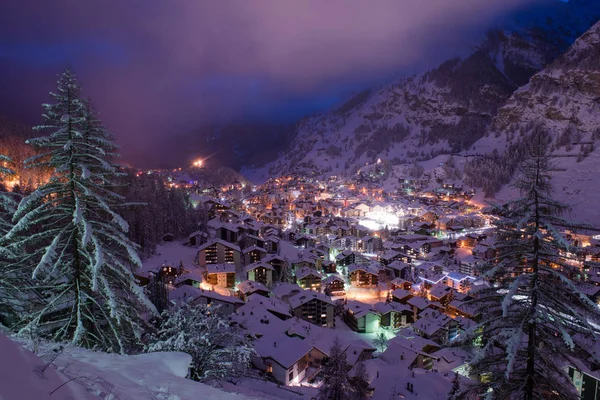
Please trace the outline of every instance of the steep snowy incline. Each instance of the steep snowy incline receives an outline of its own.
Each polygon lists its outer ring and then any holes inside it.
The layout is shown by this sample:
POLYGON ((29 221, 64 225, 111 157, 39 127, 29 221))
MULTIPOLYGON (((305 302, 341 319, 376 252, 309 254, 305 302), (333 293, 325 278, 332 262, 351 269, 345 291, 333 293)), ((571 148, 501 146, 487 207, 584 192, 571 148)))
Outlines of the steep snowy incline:
MULTIPOLYGON (((556 165, 554 176, 557 195, 560 199, 575 206, 575 215, 600 225, 600 178, 598 171, 600 156, 596 144, 600 137, 600 21, 575 42, 567 52, 542 71, 532 77, 529 83, 515 92, 504 107, 500 109, 487 136, 475 143, 470 153, 475 154, 485 154, 496 149, 497 154, 474 158, 466 168, 472 184, 485 187, 489 193, 494 192, 513 178, 513 174, 522 157, 522 152, 529 134, 535 129, 541 129, 552 138, 552 148, 556 165)), ((505 197, 510 189, 505 186, 497 196, 505 197)))

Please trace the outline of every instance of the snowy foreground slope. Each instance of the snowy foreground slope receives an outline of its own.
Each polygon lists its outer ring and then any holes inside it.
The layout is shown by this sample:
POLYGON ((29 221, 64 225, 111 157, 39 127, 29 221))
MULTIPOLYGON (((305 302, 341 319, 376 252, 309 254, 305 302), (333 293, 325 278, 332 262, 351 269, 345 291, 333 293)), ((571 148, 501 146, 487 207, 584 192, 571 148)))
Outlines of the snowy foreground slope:
POLYGON ((42 377, 38 372, 53 353, 52 349, 42 345, 39 352, 40 357, 25 349, 9 338, 0 333, 0 400, 74 400, 103 399, 119 400, 132 399, 167 400, 209 399, 220 400, 242 400, 251 398, 243 395, 226 392, 185 378, 191 359, 186 353, 155 353, 132 356, 126 356, 96 352, 77 348, 66 348, 44 372, 42 377), (65 384, 69 379, 73 380, 65 384))

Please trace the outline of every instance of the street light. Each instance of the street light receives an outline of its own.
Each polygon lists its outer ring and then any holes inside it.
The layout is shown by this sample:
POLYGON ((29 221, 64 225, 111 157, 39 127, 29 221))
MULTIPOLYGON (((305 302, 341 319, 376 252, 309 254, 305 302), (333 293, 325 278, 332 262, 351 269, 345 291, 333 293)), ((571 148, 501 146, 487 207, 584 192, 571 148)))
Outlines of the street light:
POLYGON ((199 159, 195 161, 194 160, 193 165, 194 167, 198 167, 199 168, 203 166, 203 160, 201 159, 199 159))

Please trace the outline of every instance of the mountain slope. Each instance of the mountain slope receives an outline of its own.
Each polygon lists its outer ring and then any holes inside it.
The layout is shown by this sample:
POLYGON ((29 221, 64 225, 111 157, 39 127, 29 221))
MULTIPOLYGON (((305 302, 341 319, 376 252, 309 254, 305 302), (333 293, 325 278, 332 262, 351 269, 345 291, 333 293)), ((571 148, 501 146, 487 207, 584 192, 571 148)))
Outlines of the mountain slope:
POLYGON ((487 154, 482 157, 474 157, 465 167, 469 182, 477 186, 483 186, 489 196, 501 189, 498 197, 507 197, 509 188, 501 186, 510 182, 518 165, 522 160, 528 136, 535 129, 541 129, 551 137, 553 154, 556 162, 556 170, 553 174, 558 197, 569 204, 574 204, 576 215, 600 223, 600 179, 597 175, 597 167, 600 157, 596 143, 600 138, 600 21, 575 42, 567 52, 542 71, 533 76, 528 84, 517 90, 499 111, 490 128, 490 132, 472 147, 471 154, 487 154))
POLYGON ((361 92, 344 104, 325 113, 305 118, 298 123, 295 137, 289 149, 281 154, 279 159, 262 168, 243 171, 255 180, 261 180, 273 175, 294 172, 314 174, 318 176, 354 173, 361 165, 385 158, 396 164, 432 158, 437 155, 467 149, 489 129, 498 110, 518 87, 526 83, 532 75, 556 57, 594 22, 594 15, 600 14, 600 3, 582 0, 567 4, 556 2, 547 10, 532 18, 512 23, 505 29, 491 32, 466 58, 449 60, 429 72, 398 80, 374 90, 361 92))

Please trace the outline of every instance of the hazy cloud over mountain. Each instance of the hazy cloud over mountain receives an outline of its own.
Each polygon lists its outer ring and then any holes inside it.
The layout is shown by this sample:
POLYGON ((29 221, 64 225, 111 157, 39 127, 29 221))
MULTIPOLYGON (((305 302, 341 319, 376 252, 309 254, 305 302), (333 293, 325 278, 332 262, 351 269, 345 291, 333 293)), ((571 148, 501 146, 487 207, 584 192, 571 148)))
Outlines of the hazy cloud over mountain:
POLYGON ((71 65, 80 76, 86 90, 123 146, 123 152, 131 159, 138 161, 146 154, 153 153, 175 132, 189 130, 203 123, 250 116, 288 120, 330 105, 349 93, 403 72, 415 70, 463 50, 488 28, 508 14, 533 5, 557 0, 379 0, 375 1, 345 0, 310 1, 242 0, 221 1, 163 0, 80 1, 72 0, 21 0, 4 2, 0 8, 0 112, 36 123, 47 92, 54 84, 56 75, 65 65, 71 65))

